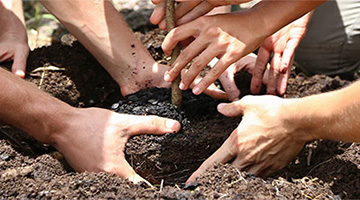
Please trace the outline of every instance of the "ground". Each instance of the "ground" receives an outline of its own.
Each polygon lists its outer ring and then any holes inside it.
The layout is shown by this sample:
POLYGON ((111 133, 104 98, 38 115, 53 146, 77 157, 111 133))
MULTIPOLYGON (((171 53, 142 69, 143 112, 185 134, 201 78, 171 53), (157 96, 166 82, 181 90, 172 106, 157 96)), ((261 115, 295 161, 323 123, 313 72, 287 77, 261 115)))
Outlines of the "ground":
MULTIPOLYGON (((168 89, 147 89, 126 97, 120 96, 120 89, 108 74, 78 42, 70 42, 67 37, 60 42, 55 42, 51 46, 36 49, 29 55, 27 80, 47 92, 73 106, 80 107, 96 106, 124 113, 141 114, 155 114, 180 120, 184 128, 178 133, 161 136, 144 135, 132 137, 126 147, 125 153, 128 161, 136 171, 152 183, 155 187, 151 188, 145 184, 135 185, 114 175, 105 173, 75 173, 61 155, 52 147, 38 143, 24 133, 7 125, 1 125, 0 134, 0 196, 6 199, 11 198, 57 199, 90 198, 147 199, 316 199, 360 198, 360 144, 318 140, 307 143, 301 153, 285 168, 268 179, 263 179, 241 171, 228 165, 217 165, 198 178, 197 182, 190 186, 184 187, 184 182, 199 165, 218 148, 240 121, 242 118, 227 118, 216 112, 216 105, 221 102, 203 95, 195 96, 188 91, 184 93, 184 109, 180 112, 170 104, 168 89), (47 71, 33 71, 41 67, 48 67, 47 71)), ((289 81, 289 87, 285 98, 296 98, 333 90, 348 85, 350 81, 319 75, 310 78, 294 70, 289 81)), ((145 24, 134 28, 144 32, 136 34, 144 43, 156 60, 164 60, 160 45, 163 32, 154 29, 145 24)), ((249 87, 249 78, 242 73, 237 76, 237 82, 242 91, 249 87)), ((126 11, 128 20, 139 20, 142 15, 132 13, 149 13, 148 12, 126 11)), ((4 68, 10 64, 2 64, 4 68)))

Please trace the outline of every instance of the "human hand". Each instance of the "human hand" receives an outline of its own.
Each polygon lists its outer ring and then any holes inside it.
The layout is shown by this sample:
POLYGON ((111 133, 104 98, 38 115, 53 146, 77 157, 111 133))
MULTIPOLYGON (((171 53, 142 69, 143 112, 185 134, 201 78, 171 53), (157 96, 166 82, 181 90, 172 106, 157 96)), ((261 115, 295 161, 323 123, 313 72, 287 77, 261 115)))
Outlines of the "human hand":
POLYGON ((268 62, 272 54, 271 63, 269 73, 269 79, 267 85, 267 93, 276 95, 277 94, 281 96, 285 94, 287 83, 291 70, 293 63, 295 50, 299 44, 301 40, 305 35, 308 23, 312 14, 308 14, 293 22, 280 30, 265 40, 262 44, 259 50, 254 72, 251 84, 251 90, 253 94, 258 94, 260 91, 263 78, 264 72, 267 68, 268 62))
MULTIPOLYGON (((244 3, 251 1, 252 0, 242 0, 232 1, 224 0, 226 1, 212 0, 208 0, 204 1, 200 0, 176 0, 177 4, 175 14, 176 24, 181 25, 187 23, 196 19, 208 13, 216 7, 222 6, 233 5, 244 3)), ((165 0, 151 0, 156 6, 150 18, 150 22, 156 25, 159 25, 159 28, 164 30, 166 29, 165 14, 165 0)))
POLYGON ((201 93, 223 73, 227 67, 239 60, 240 58, 254 50, 262 42, 264 38, 251 21, 247 19, 250 15, 246 15, 246 12, 243 13, 211 16, 204 16, 193 21, 176 28, 169 32, 164 41, 162 46, 166 55, 170 55, 173 48, 181 41, 194 37, 196 39, 188 45, 180 54, 173 64, 172 69, 167 72, 164 77, 165 81, 173 81, 185 66, 194 59, 189 69, 184 75, 180 84, 180 89, 187 90, 195 78, 206 66, 213 58, 218 57, 219 61, 209 72, 193 89, 193 93, 197 95, 201 93), (241 32, 234 27, 242 27, 241 32))
POLYGON ((2 11, 0 19, 0 24, 2 27, 0 30, 0 62, 5 62, 13 60, 12 72, 23 79, 25 75, 26 63, 29 52, 29 48, 27 42, 27 35, 26 30, 24 25, 18 17, 12 12, 7 10, 8 11, 2 11))
MULTIPOLYGON (((255 54, 252 53, 245 56, 235 63, 233 64, 224 71, 219 78, 219 80, 221 83, 225 91, 228 96, 228 100, 232 101, 236 101, 240 99, 239 98, 241 91, 238 89, 234 79, 236 73, 242 70, 244 70, 252 74, 254 69, 257 57, 255 54)), ((266 86, 268 79, 268 74, 269 70, 266 70, 263 77, 263 82, 266 86)))
POLYGON ((193 182, 200 174, 217 163, 226 163, 233 159, 232 165, 242 170, 262 176, 267 176, 285 166, 300 152, 306 141, 313 139, 310 135, 302 135, 305 133, 301 129, 300 124, 295 124, 288 107, 294 105, 290 104, 292 100, 284 99, 274 96, 246 96, 240 100, 229 104, 219 104, 218 111, 229 117, 234 117, 243 115, 242 121, 220 148, 203 163, 191 176, 187 181, 187 183, 193 182))
POLYGON ((84 109, 79 109, 67 119, 62 119, 66 124, 62 129, 55 132, 52 137, 53 145, 62 153, 73 168, 78 171, 83 171, 98 172, 102 171, 116 174, 122 178, 126 178, 136 183, 140 181, 144 181, 131 167, 125 159, 124 151, 126 143, 131 136, 142 134, 161 134, 177 132, 180 128, 179 122, 173 120, 152 116, 140 116, 121 114, 98 108, 88 108, 84 109))
MULTIPOLYGON (((118 85, 120 86, 122 95, 125 96, 136 92, 142 89, 155 87, 162 88, 170 88, 172 83, 164 81, 164 73, 171 68, 167 65, 163 65, 158 63, 151 58, 151 62, 150 67, 146 67, 136 68, 134 70, 130 68, 120 68, 119 72, 123 77, 118 85), (137 76, 133 76, 134 73, 137 76)), ((212 84, 203 92, 212 98, 225 100, 228 98, 226 93, 218 88, 213 84, 212 84)), ((192 88, 203 79, 198 75, 190 86, 192 88)), ((182 75, 184 75, 187 70, 182 70, 182 75)))

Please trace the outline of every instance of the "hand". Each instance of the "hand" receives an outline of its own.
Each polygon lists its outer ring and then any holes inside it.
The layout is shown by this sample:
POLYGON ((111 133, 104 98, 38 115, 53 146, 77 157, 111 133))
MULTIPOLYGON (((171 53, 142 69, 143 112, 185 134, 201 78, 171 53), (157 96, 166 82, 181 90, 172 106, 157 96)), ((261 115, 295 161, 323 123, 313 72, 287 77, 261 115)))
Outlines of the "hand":
POLYGON ((252 25, 251 20, 247 19, 249 15, 245 12, 234 15, 230 14, 226 15, 204 16, 174 29, 167 35, 162 46, 165 54, 170 55, 172 50, 178 42, 183 41, 192 37, 196 38, 193 42, 188 45, 180 54, 173 64, 172 69, 165 74, 165 81, 173 81, 183 68, 195 58, 189 69, 184 75, 179 89, 186 90, 201 71, 213 58, 218 57, 219 61, 202 80, 193 89, 193 93, 197 95, 201 93, 223 73, 227 67, 239 60, 240 58, 254 50, 263 41, 263 37, 260 31, 256 30, 257 28, 252 25), (242 27, 240 31, 233 27, 242 27))
POLYGON ((26 63, 29 52, 29 48, 27 42, 27 35, 26 30, 24 25, 21 21, 13 12, 6 10, 7 11, 2 11, 0 19, 0 24, 2 27, 0 30, 0 62, 5 62, 13 60, 12 71, 14 73, 23 79, 25 75, 26 63))
POLYGON ((59 120, 66 120, 66 124, 62 129, 55 132, 52 137, 53 145, 64 155, 71 166, 78 171, 83 171, 98 172, 103 171, 116 174, 123 178, 126 178, 134 182, 144 181, 144 179, 138 175, 134 171, 126 160, 124 154, 125 144, 131 136, 142 134, 160 134, 177 132, 180 128, 179 122, 173 120, 152 116, 139 116, 120 114, 103 109, 93 108, 78 109, 73 116, 66 119, 59 120))
MULTIPOLYGON (((234 77, 236 73, 242 70, 244 70, 252 74, 254 69, 256 60, 257 60, 257 56, 252 53, 245 56, 235 63, 233 64, 225 70, 223 74, 219 77, 219 81, 220 81, 225 91, 228 96, 228 100, 232 101, 236 101, 240 99, 239 98, 241 91, 237 88, 234 77)), ((263 82, 266 86, 268 79, 268 74, 269 70, 266 70, 264 74, 263 81, 263 82)))
POLYGON ((198 170, 194 172, 188 180, 187 183, 193 182, 196 178, 207 169, 211 167, 216 163, 226 163, 233 159, 232 165, 242 170, 262 176, 266 176, 286 166, 301 150, 306 142, 313 138, 306 138, 302 136, 303 132, 298 124, 293 124, 292 116, 288 113, 288 106, 293 106, 290 99, 284 99, 274 96, 246 96, 240 100, 229 104, 219 104, 218 111, 229 117, 234 117, 244 115, 240 124, 232 133, 222 146, 200 166, 198 170))
POLYGON ((289 77, 293 63, 295 50, 304 36, 306 32, 308 22, 310 18, 310 14, 308 14, 303 17, 293 22, 280 30, 265 40, 260 47, 251 85, 251 90, 253 94, 258 94, 260 91, 264 73, 271 55, 273 54, 269 74, 269 80, 267 84, 267 93, 271 94, 283 96, 285 93, 287 85, 287 81, 289 77))
MULTIPOLYGON (((216 7, 222 6, 233 5, 244 3, 251 1, 251 0, 224 1, 214 0, 208 0, 204 1, 200 0, 175 0, 179 3, 176 7, 175 17, 177 21, 177 25, 181 25, 187 23, 196 19, 208 13, 216 7)), ((151 0, 156 6, 150 18, 150 22, 156 25, 159 25, 159 28, 164 30, 166 29, 165 16, 165 0, 151 0)))

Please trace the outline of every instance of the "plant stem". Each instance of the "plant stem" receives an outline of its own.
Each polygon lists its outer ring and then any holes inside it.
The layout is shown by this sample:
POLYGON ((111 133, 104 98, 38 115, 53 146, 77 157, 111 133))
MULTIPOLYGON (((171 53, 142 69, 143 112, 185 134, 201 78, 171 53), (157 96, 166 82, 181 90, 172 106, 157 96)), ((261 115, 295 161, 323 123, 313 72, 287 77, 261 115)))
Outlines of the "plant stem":
MULTIPOLYGON (((166 0, 166 20, 167 30, 169 31, 175 28, 175 0, 166 0)), ((180 73, 172 83, 172 104, 176 105, 179 109, 181 109, 182 99, 182 92, 179 88, 179 86, 181 79, 181 75, 180 73)), ((171 57, 170 64, 171 66, 178 56, 180 52, 180 48, 179 43, 173 50, 171 57)))

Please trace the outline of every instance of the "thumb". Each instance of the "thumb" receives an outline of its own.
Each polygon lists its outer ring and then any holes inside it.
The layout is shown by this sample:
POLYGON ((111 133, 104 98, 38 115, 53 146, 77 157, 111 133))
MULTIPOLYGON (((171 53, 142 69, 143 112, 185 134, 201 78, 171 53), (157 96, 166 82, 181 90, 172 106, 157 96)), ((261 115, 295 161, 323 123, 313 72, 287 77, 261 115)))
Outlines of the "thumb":
POLYGON ((131 131, 130 132, 131 135, 148 134, 161 134, 177 132, 180 130, 181 126, 179 122, 175 120, 160 117, 154 116, 130 116, 135 118, 134 119, 130 121, 136 121, 136 122, 133 126, 131 131))
POLYGON ((28 53, 21 51, 16 53, 15 53, 14 57, 14 61, 12 67, 12 72, 18 76, 18 77, 23 78, 25 77, 25 72, 27 59, 28 53))
POLYGON ((231 103, 223 103, 219 104, 217 108, 220 113, 228 117, 236 117, 244 114, 244 112, 245 108, 244 103, 243 99, 236 101, 235 101, 231 103))

